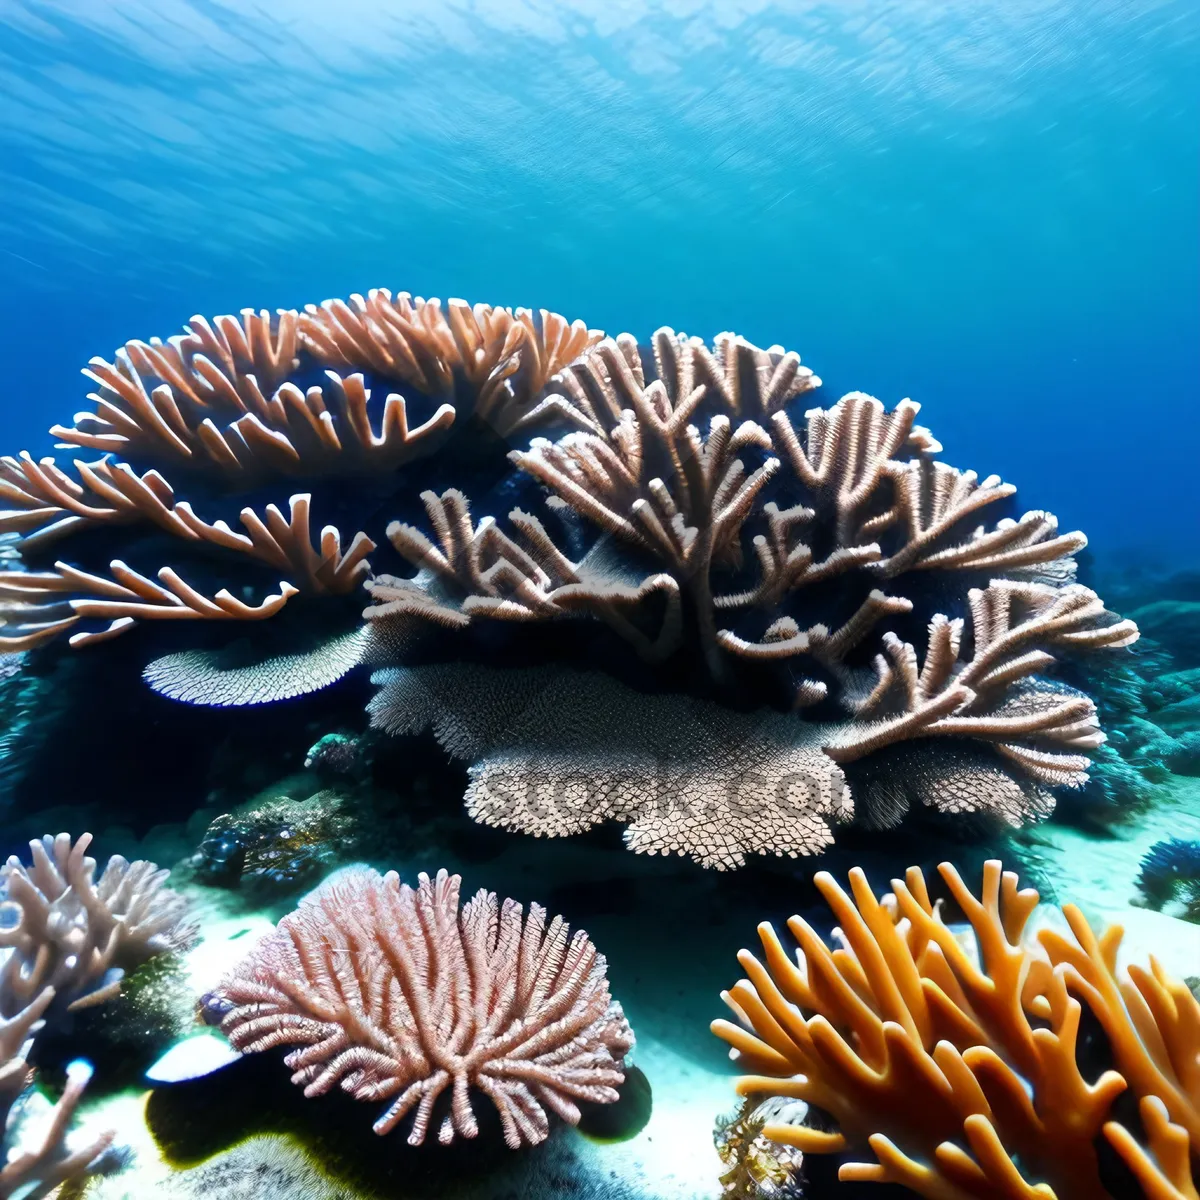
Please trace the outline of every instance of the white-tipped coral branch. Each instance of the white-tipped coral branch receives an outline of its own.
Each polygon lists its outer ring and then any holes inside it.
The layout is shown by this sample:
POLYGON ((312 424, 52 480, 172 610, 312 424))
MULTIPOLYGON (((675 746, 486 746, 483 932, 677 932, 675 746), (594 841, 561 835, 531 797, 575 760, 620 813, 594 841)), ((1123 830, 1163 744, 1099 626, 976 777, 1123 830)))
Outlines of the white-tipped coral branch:
POLYGON ((679 646, 682 632, 678 585, 669 574, 652 575, 631 586, 591 571, 586 562, 574 563, 559 550, 539 520, 517 508, 508 515, 520 541, 504 533, 490 517, 474 525, 465 495, 453 488, 440 495, 427 491, 422 496, 438 545, 414 527, 396 521, 388 527, 388 537, 399 553, 420 571, 413 581, 382 575, 367 585, 374 603, 365 610, 367 618, 377 624, 412 616, 451 628, 462 628, 478 619, 524 622, 591 615, 614 629, 648 661, 662 660, 679 646), (648 600, 661 596, 664 606, 656 629, 638 616, 648 600))
POLYGON ((44 1023, 41 1018, 55 995, 49 987, 11 1019, 0 1019, 0 1200, 26 1200, 60 1194, 54 1190, 66 1182, 79 1187, 98 1170, 116 1135, 108 1131, 79 1146, 68 1145, 71 1121, 92 1073, 84 1062, 68 1066, 66 1087, 32 1143, 9 1144, 10 1115, 31 1083, 34 1073, 25 1060, 32 1039, 44 1023))
POLYGON ((365 868, 349 868, 326 881, 258 945, 222 984, 213 998, 225 1012, 221 1027, 243 1053, 293 1046, 284 1060, 309 1097, 340 1087, 358 1099, 388 1103, 373 1129, 386 1135, 412 1113, 407 1142, 419 1146, 433 1129, 442 1145, 480 1132, 471 1094, 483 1094, 496 1108, 505 1142, 512 1150, 546 1139, 552 1114, 573 1125, 580 1120, 579 1104, 615 1102, 633 1037, 619 1005, 610 999, 604 959, 582 931, 569 938, 566 923, 533 904, 526 918, 520 905, 482 890, 459 911, 460 878, 440 871, 434 880, 422 874, 415 889, 365 868))
POLYGON ((366 365, 385 377, 403 380, 427 395, 453 397, 456 378, 464 379, 475 392, 474 413, 504 437, 555 410, 539 406, 548 379, 582 354, 603 335, 542 309, 536 317, 527 309, 508 309, 450 299, 444 313, 440 302, 375 288, 365 297, 352 295, 349 302, 334 300, 307 307, 301 321, 304 341, 321 360, 343 366, 366 365))
POLYGON ((289 380, 264 393, 253 374, 228 376, 202 355, 169 369, 163 354, 149 355, 131 343, 111 363, 94 357, 85 373, 97 384, 94 412, 78 414, 72 426, 54 426, 51 432, 64 447, 85 447, 130 458, 146 458, 170 467, 214 477, 228 486, 245 488, 269 479, 353 474, 365 471, 388 471, 434 449, 455 420, 454 406, 442 403, 424 423, 411 427, 405 398, 393 393, 384 400, 378 433, 369 416, 370 392, 359 373, 342 376, 327 371, 328 384, 302 390, 289 380), (223 382, 213 390, 187 386, 199 378, 223 382), (168 379, 155 385, 160 370, 168 379))
POLYGON ((1138 638, 1133 622, 1114 620, 1093 592, 1076 584, 1060 590, 1043 585, 996 581, 987 588, 969 591, 974 652, 970 662, 959 663, 964 625, 938 614, 930 624, 924 664, 919 664, 916 648, 887 632, 884 637, 885 656, 876 657, 877 684, 856 706, 862 721, 839 732, 825 747, 837 762, 848 763, 889 745, 924 736, 965 737, 992 742, 1037 782, 1073 786, 1085 783, 1088 760, 1081 752, 1103 743, 1093 701, 1076 691, 1029 685, 1030 677, 1054 661, 1044 647, 1125 647, 1138 638), (892 716, 871 720, 890 706, 897 711, 892 716))

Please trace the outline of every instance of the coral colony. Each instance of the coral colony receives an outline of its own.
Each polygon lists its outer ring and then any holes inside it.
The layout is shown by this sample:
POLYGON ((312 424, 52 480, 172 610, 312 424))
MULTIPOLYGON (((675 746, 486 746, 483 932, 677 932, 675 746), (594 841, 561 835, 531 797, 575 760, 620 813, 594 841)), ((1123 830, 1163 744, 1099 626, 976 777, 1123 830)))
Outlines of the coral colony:
POLYGON ((236 665, 203 648, 156 658, 145 674, 157 691, 199 704, 261 703, 329 684, 360 662, 380 667, 373 721, 393 733, 433 732, 471 768, 467 808, 481 822, 553 837, 608 820, 624 822, 631 849, 687 855, 716 868, 741 867, 748 853, 818 853, 840 823, 895 825, 912 805, 994 815, 1014 825, 1048 814, 1055 789, 1084 783, 1089 751, 1103 742, 1091 698, 1048 677, 1057 657, 1130 645, 1138 632, 1074 579, 1074 555, 1087 541, 1040 511, 1004 516, 1013 486, 949 466, 909 400, 891 410, 860 392, 799 412, 820 382, 795 354, 721 334, 712 345, 660 328, 647 349, 549 314, 375 292, 298 311, 193 320, 180 338, 128 342, 113 362, 91 361, 94 408, 52 431, 65 449, 100 451, 98 460, 2 459, 3 530, 18 533, 29 570, 0 573, 6 650, 29 649, 65 635, 75 648, 114 639, 141 621, 263 621, 304 600, 371 593, 361 629, 328 612, 318 646, 236 665), (422 505, 425 519, 312 537, 312 512, 367 496, 375 514, 388 490, 402 510, 422 505), (501 518, 473 513, 466 487, 423 484, 462 471, 520 503, 501 518), (314 490, 240 509, 241 533, 214 513, 238 494, 261 495, 301 479, 314 490), (530 696, 553 697, 563 721, 542 721, 530 696))
MULTIPOLYGON (((368 774, 375 740, 429 733, 467 769, 466 810, 482 825, 558 838, 616 821, 633 852, 682 855, 719 871, 744 867, 753 855, 820 855, 840 828, 891 829, 917 809, 1013 828, 1048 816, 1061 789, 1080 789, 1103 735, 1092 698, 1074 686, 1089 655, 1131 646, 1139 631, 1075 578, 1082 533, 1060 531, 1049 512, 1014 510, 1012 485, 950 466, 910 400, 891 408, 860 392, 820 405, 817 378, 795 354, 723 333, 710 343, 661 328, 645 346, 551 314, 377 292, 296 310, 192 320, 181 337, 128 342, 111 361, 91 360, 91 407, 52 431, 66 457, 0 459, 0 530, 19 554, 0 575, 0 653, 139 653, 148 685, 171 699, 214 707, 275 703, 371 673, 370 734, 328 734, 311 746, 306 768, 348 790, 368 774)), ((767 923, 726 1000, 737 1021, 713 1025, 743 1068, 743 1109, 717 1131, 727 1196, 799 1196, 812 1161, 833 1155, 841 1180, 894 1182, 933 1200, 1197 1199, 1192 1165, 1200 1142, 1200 1002, 1156 963, 1117 971, 1118 928, 1097 935, 1075 908, 1063 910, 1071 934, 1022 935, 1038 897, 989 861, 978 899, 947 864, 942 882, 972 930, 954 928, 915 867, 879 899, 856 869, 847 895, 826 872, 814 878, 840 926, 828 940, 796 916, 794 956, 767 923)), ((589 935, 484 889, 460 906, 460 876, 441 870, 404 882, 360 864, 335 871, 230 968, 199 1010, 241 1054, 277 1051, 307 1097, 339 1089, 376 1106, 375 1131, 419 1145, 480 1137, 493 1109, 504 1144, 517 1151, 621 1098, 635 1039, 589 935)), ((6 1115, 0 1198, 33 1195, 112 1167, 109 1136, 67 1144, 87 1072, 74 1071, 41 1141, 17 1147, 10 1114, 28 1093, 30 1046, 43 1029, 119 993, 124 972, 185 949, 197 933, 186 902, 153 864, 114 857, 97 879, 89 839, 33 841, 31 864, 8 860, 0 919, 0 1112, 6 1115)), ((201 884, 319 877, 344 839, 341 792, 312 810, 291 799, 216 816, 187 869, 201 884)), ((1147 858, 1146 887, 1184 856, 1174 845, 1147 858)))
POLYGON ((986 864, 978 899, 948 863, 940 872, 973 929, 973 955, 940 918, 920 870, 913 868, 878 900, 860 870, 852 871, 850 896, 825 872, 815 879, 840 924, 840 946, 832 951, 805 920, 793 916, 788 925, 800 948, 796 959, 787 953, 770 923, 759 927, 764 960, 745 950, 738 959, 747 976, 724 995, 738 1022, 714 1021, 713 1030, 751 1073, 737 1081, 742 1096, 783 1096, 813 1106, 835 1119, 835 1129, 797 1123, 764 1125, 764 1137, 810 1154, 844 1154, 839 1179, 896 1183, 932 1200, 954 1197, 1097 1197, 1109 1194, 1102 1172, 1102 1156, 1115 1153, 1148 1198, 1164 1200, 1196 1194, 1188 1153, 1200 1144, 1200 1006, 1187 987, 1157 966, 1131 968, 1123 981, 1114 967, 1123 930, 1114 925, 1098 938, 1077 908, 1063 909, 1072 937, 1043 929, 1033 944, 1021 936, 1039 897, 993 860, 986 864), (1109 1060, 1089 1078, 1080 1067, 1083 1010, 1106 1034, 1109 1060))

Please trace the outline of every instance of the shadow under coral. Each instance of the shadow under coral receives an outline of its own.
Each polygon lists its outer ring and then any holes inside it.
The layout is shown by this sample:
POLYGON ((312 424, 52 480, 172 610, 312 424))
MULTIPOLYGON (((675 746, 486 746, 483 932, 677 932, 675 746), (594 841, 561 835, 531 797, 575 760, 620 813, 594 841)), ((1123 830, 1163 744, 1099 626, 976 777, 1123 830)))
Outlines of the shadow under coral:
MULTIPOLYGON (((402 1131, 381 1138, 372 1132, 370 1107, 339 1093, 307 1100, 274 1054, 250 1055, 211 1076, 152 1090, 145 1108, 146 1122, 167 1163, 177 1169, 190 1169, 258 1135, 285 1135, 311 1156, 332 1179, 367 1196, 441 1197, 458 1194, 487 1196, 489 1200, 530 1195, 530 1180, 536 1177, 549 1194, 566 1195, 579 1191, 574 1179, 579 1146, 569 1129, 555 1126, 548 1141, 515 1154, 505 1146, 496 1114, 488 1104, 475 1105, 481 1133, 475 1140, 450 1145, 409 1146, 402 1131)), ((586 1106, 579 1130, 601 1142, 624 1140, 637 1134, 650 1119, 650 1087, 638 1068, 630 1068, 620 1101, 607 1112, 604 1106, 586 1106)))

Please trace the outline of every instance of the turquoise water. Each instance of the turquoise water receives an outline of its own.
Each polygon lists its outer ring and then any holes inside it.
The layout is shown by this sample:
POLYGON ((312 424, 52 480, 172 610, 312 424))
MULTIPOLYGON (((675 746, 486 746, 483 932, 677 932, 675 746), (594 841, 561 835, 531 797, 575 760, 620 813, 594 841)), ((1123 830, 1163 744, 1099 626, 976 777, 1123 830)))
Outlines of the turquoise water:
MULTIPOLYGON (((881 1131, 926 1167, 947 1142, 981 1163, 980 1112, 937 1082, 996 1060, 992 1086, 1033 1098, 1041 1124, 1032 1136, 988 1090, 998 1142, 1042 1200, 1160 1200, 1200 1181, 1200 1081, 1182 1013, 1200 1030, 1200 612, 1200 2, 1157 0, 475 0, 0 0, 0 864, 0 1165, 0 1200, 28 1200, 76 1150, 84 1200, 862 1200, 885 1195, 994 1200, 1000 1186, 871 1182, 881 1131), (495 360, 507 392, 471 377, 456 349, 443 380, 324 347, 315 315, 271 382, 325 390, 337 455, 290 409, 233 469, 214 450, 270 363, 229 349, 224 367, 128 367, 158 394, 167 435, 143 412, 118 457, 97 465, 84 365, 137 339, 169 338, 194 317, 275 309, 276 338, 307 304, 379 289, 563 313, 582 339, 549 381, 529 382, 544 317, 495 360), (519 955, 480 939, 519 920, 497 897, 560 914, 607 959, 578 973, 586 1096, 549 1063, 546 1090, 521 1091, 527 1044, 461 1065, 502 1003, 479 996, 519 955), (648 349, 661 325, 706 339, 717 359, 741 352, 721 332, 797 352, 825 384, 811 395, 801 372, 783 404, 721 382, 690 343, 672 341, 687 388, 648 349), (1042 895, 997 900, 1024 990, 991 1020, 998 931, 963 891, 998 888, 997 857, 1042 895), (753 1007, 771 988, 738 953, 794 914, 811 991, 770 958, 790 1006, 753 1007), (798 1033, 802 1019, 888 1083, 881 1046, 922 1066, 885 1095, 855 1090, 798 1033), (830 429, 898 433, 857 500, 830 429), (284 1048, 344 1034, 352 1053, 323 1076, 252 1031, 301 1010, 284 1048), (472 1100, 389 1115, 387 1106, 452 1060, 472 1100), (1155 1102, 1191 1141, 1166 1190, 1138 1184, 1138 1153, 1166 1177, 1155 1102), (1031 509, 1045 554, 969 539, 1031 509), (365 375, 373 446, 326 372, 365 375), (396 457, 396 393, 412 425, 447 417, 416 454, 396 457), (22 1163, 56 1102, 75 1140, 22 1163), (1079 1042, 1042 1074, 1031 1053, 1075 1038, 1060 982, 1083 1011, 1079 1042), (701 377, 702 476, 678 413, 701 377), (942 462, 1017 485, 990 507, 942 462), (1128 930, 1115 965, 1093 952, 1083 922, 1128 930), (1126 1094, 1070 1106, 1105 1069, 1127 1081, 1126 1094), (504 424, 555 389, 571 395, 539 425, 504 424), (1080 982, 1090 968, 1126 983, 1123 1003, 1080 982), (741 1113, 733 1075, 769 1075, 741 1113), (936 529, 949 477, 963 513, 936 529), (908 396, 943 448, 904 424, 908 396), (63 478, 11 456, 57 454, 63 478), (955 1022, 927 1005, 937 988, 954 994, 955 1022), (1166 976, 1125 975, 1153 955, 1166 976), (1157 1033, 1129 988, 1151 994, 1157 1033)), ((552 1055, 567 1041, 530 986, 509 1015, 547 1033, 552 1055)), ((127 434, 132 404, 110 376, 100 404, 127 434)), ((555 939, 520 968, 559 971, 555 939)))
POLYGON ((0 35, 0 185, 4 193, 0 303, 10 358, 1 428, 6 445, 42 446, 44 426, 83 403, 78 367, 129 338, 171 333, 192 314, 295 305, 379 286, 494 303, 546 306, 604 329, 645 335, 662 323, 706 336, 725 329, 799 350, 833 389, 918 398, 956 462, 999 473, 1101 545, 1162 550, 1194 560, 1200 529, 1187 498, 1200 370, 1197 201, 1200 127, 1196 82, 1200 9, 1184 2, 843 3, 461 4, 286 3, 280 10, 215 3, 9 3, 0 35))

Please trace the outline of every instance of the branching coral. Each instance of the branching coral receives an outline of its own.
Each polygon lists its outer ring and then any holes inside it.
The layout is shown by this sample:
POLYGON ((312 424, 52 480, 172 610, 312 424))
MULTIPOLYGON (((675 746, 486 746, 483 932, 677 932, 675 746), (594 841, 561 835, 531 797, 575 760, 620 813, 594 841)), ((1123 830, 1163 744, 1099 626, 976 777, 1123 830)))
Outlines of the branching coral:
POLYGON ((113 637, 141 619, 173 617, 256 619, 276 613, 293 589, 316 595, 345 594, 363 582, 374 543, 360 530, 345 543, 336 526, 326 526, 315 540, 309 530, 310 492, 291 496, 289 518, 275 505, 241 509, 242 534, 221 519, 207 520, 176 494, 176 482, 198 491, 207 508, 221 503, 227 495, 295 480, 344 481, 353 489, 364 476, 383 481, 440 445, 462 425, 462 410, 506 436, 522 427, 556 423, 558 410, 541 406, 546 382, 602 336, 552 313, 450 302, 444 314, 440 303, 381 292, 298 311, 192 319, 181 337, 129 341, 111 362, 95 357, 84 372, 96 386, 92 409, 51 430, 62 449, 100 451, 99 459, 37 460, 27 453, 0 459, 0 531, 19 534, 23 556, 40 561, 68 535, 127 527, 121 539, 134 543, 134 527, 159 530, 179 541, 179 552, 219 559, 250 561, 285 573, 283 595, 258 603, 210 603, 155 601, 116 618, 96 607, 97 571, 60 563, 23 584, 8 572, 0 582, 5 648, 32 649, 84 620, 89 628, 73 630, 75 646, 113 637), (109 621, 103 630, 91 630, 94 619, 109 621), (414 404, 425 419, 412 420, 414 404))
POLYGON ((0 949, 7 949, 0 967, 0 1018, 12 1018, 50 988, 57 1002, 74 1010, 98 1004, 118 993, 124 973, 160 952, 186 947, 195 936, 196 927, 187 920, 185 899, 164 885, 169 873, 144 860, 129 863, 119 855, 110 858, 99 878, 95 878, 96 861, 86 854, 92 835, 84 834, 75 842, 65 833, 30 842, 32 862, 27 866, 13 856, 0 872, 6 898, 0 904, 0 949))
POLYGON ((579 1102, 612 1103, 624 1078, 623 1060, 634 1041, 619 1005, 610 1000, 604 959, 582 931, 570 938, 561 917, 550 921, 536 904, 523 919, 521 905, 482 890, 459 911, 459 876, 421 876, 416 889, 364 868, 350 868, 331 877, 260 943, 209 1000, 209 1009, 225 1010, 221 1025, 235 1047, 247 1053, 291 1045, 286 1061, 307 1096, 321 1095, 339 1085, 360 1100, 390 1102, 373 1127, 382 1136, 413 1112, 408 1142, 421 1145, 433 1124, 441 1144, 479 1133, 470 1092, 482 1092, 496 1107, 507 1145, 514 1149, 544 1140, 549 1131, 548 1111, 573 1124, 580 1120, 579 1102))
POLYGON ((95 1171, 115 1136, 109 1132, 78 1148, 68 1148, 67 1137, 71 1121, 91 1073, 81 1065, 68 1070, 68 1084, 34 1146, 10 1146, 7 1134, 13 1122, 14 1112, 32 1082, 33 1072, 26 1060, 33 1039, 44 1024, 43 1016, 54 998, 53 988, 45 988, 27 1005, 7 1018, 0 1018, 0 1154, 0 1200, 12 1197, 31 1198, 48 1196, 59 1184, 69 1181, 79 1184, 95 1171))
POLYGON ((880 901, 859 869, 851 872, 849 895, 825 872, 815 879, 841 927, 834 950, 799 916, 788 922, 801 950, 793 961, 769 924, 760 925, 763 959, 743 950, 738 959, 748 976, 724 995, 738 1022, 716 1021, 712 1028, 751 1074, 738 1081, 739 1093, 800 1099, 833 1119, 834 1129, 779 1123, 766 1125, 764 1135, 809 1154, 841 1155, 840 1179, 899 1183, 931 1200, 1092 1198, 1120 1194, 1108 1156, 1118 1158, 1148 1198, 1190 1200, 1197 1195, 1190 1159, 1200 1146, 1200 1002, 1157 964, 1118 971, 1119 926, 1097 936, 1074 906, 1063 909, 1072 937, 1044 928, 1032 944, 1022 933, 1039 897, 993 860, 985 866, 981 896, 976 898, 949 863, 939 871, 974 932, 973 952, 947 924, 916 867, 880 901), (1094 1075, 1082 1064, 1095 1024, 1108 1068, 1094 1075))
POLYGON ((184 899, 163 885, 168 873, 145 861, 130 863, 119 856, 112 857, 97 880, 95 860, 85 855, 92 837, 85 833, 74 843, 66 833, 31 842, 32 862, 27 866, 13 856, 0 871, 4 899, 0 904, 0 1134, 5 1159, 0 1164, 0 1198, 49 1196, 60 1183, 79 1184, 101 1168, 114 1136, 111 1132, 78 1146, 69 1144, 69 1127, 92 1071, 85 1063, 70 1064, 64 1093, 33 1135, 13 1118, 18 1107, 26 1105, 33 1072, 26 1062, 32 1042, 51 1016, 96 1005, 118 994, 124 972, 160 953, 186 947, 195 935, 195 927, 186 921, 184 899))
MULTIPOLYGON (((803 710, 765 760, 786 762, 793 746, 816 747, 844 767, 872 825, 894 824, 914 799, 949 812, 991 812, 1016 825, 1052 810, 1051 787, 1083 784, 1090 751, 1104 741, 1090 697, 1045 678, 1059 656, 1131 645, 1138 629, 1108 612, 1094 592, 1074 582, 1074 553, 1086 543, 1080 533, 1059 534, 1053 517, 1040 511, 979 523, 1013 495, 1013 486, 935 460, 941 445, 915 420, 919 406, 905 400, 892 411, 860 392, 808 413, 799 427, 787 405, 819 383, 794 356, 722 335, 713 347, 661 328, 644 354, 629 336, 603 340, 553 381, 560 390, 547 397, 573 429, 511 452, 515 484, 550 492, 547 521, 514 507, 504 528, 491 516, 476 517, 461 489, 422 493, 431 532, 401 521, 388 526, 387 538, 416 574, 374 578, 366 616, 377 632, 423 626, 489 654, 496 640, 487 627, 576 624, 581 642, 597 624, 614 634, 598 653, 617 664, 622 643, 661 672, 650 690, 692 690, 736 710, 766 705, 803 710), (888 773, 878 756, 900 765, 905 743, 922 742, 920 765, 888 773)), ((552 717, 541 738, 531 738, 524 710, 489 741, 462 750, 474 765, 468 806, 484 819, 540 834, 573 831, 580 819, 544 821, 516 798, 504 810, 478 799, 498 761, 512 774, 520 759, 533 788, 602 760, 610 722, 600 701, 564 735, 552 717)), ((773 809, 768 788, 760 791, 759 823, 706 843, 712 808, 682 822, 698 839, 667 839, 667 846, 712 864, 735 865, 783 810, 824 831, 831 807, 773 809)), ((409 694, 412 720, 404 717, 396 689, 400 673, 375 708, 377 722, 399 731, 423 728, 425 706, 409 694)), ((634 819, 646 802, 627 781, 587 818, 634 819)), ((671 696, 630 701, 663 731, 676 728, 671 696)), ((446 705, 490 704, 478 691, 501 686, 482 672, 464 702, 447 692, 446 705)), ((778 841, 792 854, 824 845, 823 835, 778 841)), ((713 795, 707 768, 682 794, 713 795)))
MULTIPOLYGON (((30 650, 66 634, 75 647, 112 639, 140 621, 262 621, 291 606, 269 660, 191 647, 153 661, 144 675, 163 694, 201 704, 264 703, 323 687, 355 666, 473 661, 535 667, 549 659, 589 668, 598 662, 641 693, 665 731, 675 719, 674 694, 705 700, 747 719, 755 709, 796 710, 765 759, 783 764, 797 745, 842 767, 835 786, 781 808, 766 799, 748 827, 708 842, 709 814, 682 815, 678 836, 638 835, 646 798, 616 789, 602 811, 635 824, 630 843, 732 866, 788 813, 805 832, 777 843, 793 854, 821 847, 847 781, 872 825, 894 824, 914 802, 947 811, 995 814, 1015 825, 1051 811, 1053 786, 1079 787, 1102 736, 1090 697, 1047 678, 1062 657, 1131 645, 1138 632, 1074 579, 1074 555, 1087 541, 1040 510, 1010 516, 1013 485, 948 466, 910 399, 890 410, 862 392, 798 413, 820 381, 793 353, 720 333, 711 344, 661 327, 644 350, 627 334, 612 339, 549 312, 441 302, 379 290, 295 311, 193 321, 181 338, 127 344, 112 363, 92 360, 95 409, 56 431, 64 446, 101 450, 111 457, 64 466, 25 455, 0 461, 1 529, 16 533, 33 569, 0 573, 0 649, 30 650), (340 512, 365 509, 364 524, 393 498, 400 516, 385 533, 408 571, 374 574, 375 537, 310 524, 325 499, 340 512), (351 637, 337 608, 318 648, 286 641, 303 626, 304 596, 352 596, 365 581, 371 597, 365 630, 351 637), (300 478, 322 480, 322 493, 295 492, 286 508, 259 500, 240 509, 241 533, 215 514, 225 496, 300 478), (446 460, 482 476, 489 494, 517 501, 505 522, 475 510, 465 487, 428 484, 446 460), (160 546, 164 535, 190 562, 143 574, 134 555, 111 559, 110 543, 160 546), (79 530, 87 561, 35 561, 79 530), (416 460, 454 437, 455 452, 424 466, 416 460), (182 500, 167 477, 208 494, 182 500), (428 524, 412 521, 418 496, 428 524)), ((507 813, 482 806, 483 818, 541 833, 556 831, 518 806, 507 813)), ((699 799, 730 773, 704 769, 680 790, 699 799)), ((491 761, 516 755, 515 731, 479 749, 491 761)), ((533 759, 569 763, 543 738, 533 759)))

